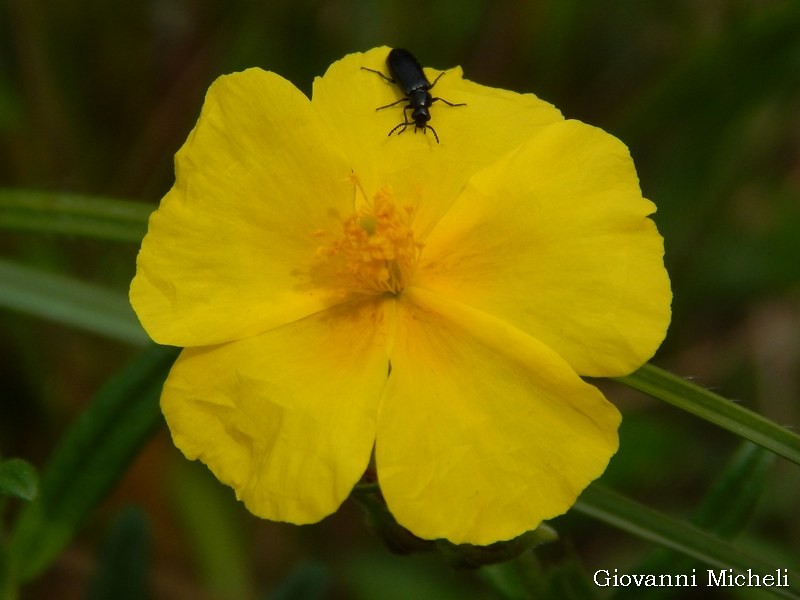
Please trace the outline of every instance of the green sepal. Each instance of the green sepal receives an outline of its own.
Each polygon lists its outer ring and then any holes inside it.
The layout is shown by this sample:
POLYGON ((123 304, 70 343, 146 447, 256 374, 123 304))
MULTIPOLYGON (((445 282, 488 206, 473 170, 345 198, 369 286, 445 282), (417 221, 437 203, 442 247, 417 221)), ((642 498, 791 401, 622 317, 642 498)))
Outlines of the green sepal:
POLYGON ((473 569, 485 566, 509 561, 542 544, 558 540, 558 534, 553 528, 546 524, 541 524, 538 528, 524 533, 510 540, 497 542, 486 546, 481 546, 469 544, 454 544, 445 540, 438 540, 436 544, 441 553, 452 566, 459 568, 473 569))
POLYGON ((539 545, 557 539, 557 533, 549 526, 543 523, 536 529, 525 533, 513 539, 484 546, 468 544, 455 544, 446 540, 426 540, 418 537, 398 523, 388 509, 376 483, 357 485, 352 496, 365 510, 367 523, 385 543, 390 550, 398 554, 409 554, 438 550, 449 564, 456 568, 473 569, 488 565, 509 561, 539 545))
POLYGON ((432 551, 437 547, 433 540, 425 540, 416 536, 398 523, 389 511, 376 483, 370 484, 359 484, 354 488, 352 496, 361 506, 365 511, 367 524, 378 536, 393 553, 404 555, 432 551))

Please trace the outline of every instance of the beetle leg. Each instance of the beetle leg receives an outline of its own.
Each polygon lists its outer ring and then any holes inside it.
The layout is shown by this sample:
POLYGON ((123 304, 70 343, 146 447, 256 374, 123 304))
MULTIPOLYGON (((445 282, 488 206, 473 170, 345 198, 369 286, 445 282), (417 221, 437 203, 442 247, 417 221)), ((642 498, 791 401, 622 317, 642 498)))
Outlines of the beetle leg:
MULTIPOLYGON (((404 122, 397 125, 388 133, 387 137, 392 135, 396 131, 399 129, 398 135, 405 131, 406 128, 413 123, 408 120, 408 115, 406 111, 413 108, 412 104, 408 104, 408 105, 404 107, 404 122)), ((416 125, 415 130, 416 132, 416 125)))
MULTIPOLYGON (((431 99, 431 104, 436 101, 440 100, 444 103, 450 106, 465 106, 467 103, 453 103, 442 98, 436 97, 431 99)), ((435 79, 428 89, 429 92, 438 81, 445 73, 443 70, 435 79)))
POLYGON ((379 75, 385 80, 390 83, 395 84, 396 82, 394 79, 387 76, 383 73, 377 70, 365 67, 362 66, 361 69, 375 73, 379 75))
POLYGON ((466 106, 466 103, 453 103, 442 98, 436 97, 437 98, 432 98, 431 103, 435 102, 436 101, 441 101, 449 106, 453 107, 458 106, 466 106))
POLYGON ((445 73, 443 70, 442 72, 440 72, 428 88, 428 90, 432 89, 438 81, 445 73))
POLYGON ((404 97, 392 103, 377 108, 374 110, 379 110, 393 106, 407 100, 408 99, 404 97))

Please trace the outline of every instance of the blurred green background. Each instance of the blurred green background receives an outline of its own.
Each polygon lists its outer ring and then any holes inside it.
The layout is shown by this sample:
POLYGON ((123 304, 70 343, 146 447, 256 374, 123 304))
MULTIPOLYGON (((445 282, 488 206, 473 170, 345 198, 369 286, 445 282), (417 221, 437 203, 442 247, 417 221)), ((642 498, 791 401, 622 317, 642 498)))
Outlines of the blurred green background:
MULTIPOLYGON (((645 194, 659 206, 655 220, 666 241, 666 260, 675 292, 673 324, 655 363, 697 381, 782 424, 798 427, 800 414, 800 1, 675 0, 668 2, 564 0, 325 1, 319 0, 226 1, 172 0, 93 2, 86 0, 8 0, 0 5, 0 186, 131 199, 154 206, 173 183, 172 157, 196 120, 206 88, 218 75, 256 65, 279 73, 309 94, 312 80, 343 54, 383 44, 411 49, 427 67, 463 66, 466 77, 483 84, 536 94, 572 117, 601 127, 621 138, 631 149, 645 194)), ((132 553, 127 564, 148 574, 145 596, 160 599, 343 598, 368 599, 481 599, 495 597, 475 574, 453 571, 437 556, 395 557, 364 526, 360 509, 351 501, 320 525, 298 527, 261 521, 249 515, 201 466, 187 463, 172 446, 163 426, 107 500, 44 576, 24 589, 24 599, 85 598, 102 577, 103 557, 111 555, 115 541, 132 553)), ((125 344, 5 308, 0 313, 0 453, 44 465, 61 435, 105 380, 142 349, 134 343, 125 344)), ((630 496, 670 514, 687 515, 739 442, 733 435, 615 384, 603 386, 623 411, 622 447, 602 481, 630 496)), ((137 246, 60 236, 1 231, 0 258, 101 285, 124 295, 133 275, 137 246)), ((759 552, 796 567, 800 534, 798 469, 778 460, 743 539, 759 552)), ((553 522, 564 540, 541 550, 544 565, 578 558, 588 574, 598 568, 625 569, 650 551, 647 545, 573 512, 553 522)), ((729 590, 718 598, 754 598, 729 590)))

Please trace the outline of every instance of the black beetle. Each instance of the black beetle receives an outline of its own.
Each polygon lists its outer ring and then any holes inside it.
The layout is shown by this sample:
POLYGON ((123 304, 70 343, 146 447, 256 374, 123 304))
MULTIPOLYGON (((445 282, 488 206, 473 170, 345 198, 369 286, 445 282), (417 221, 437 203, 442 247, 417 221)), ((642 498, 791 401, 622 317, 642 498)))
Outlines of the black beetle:
POLYGON ((390 51, 387 60, 387 65, 392 77, 388 77, 379 71, 365 67, 361 68, 378 74, 387 81, 400 87, 405 96, 395 102, 376 108, 379 110, 393 106, 404 101, 409 102, 404 108, 404 121, 389 131, 388 136, 399 130, 398 135, 404 131, 413 121, 415 134, 417 129, 430 129, 439 143, 438 133, 429 123, 431 117, 429 109, 433 102, 440 100, 450 106, 465 106, 465 103, 452 103, 444 99, 431 96, 430 91, 444 74, 440 73, 432 83, 429 82, 419 62, 409 51, 397 48, 390 51), (412 110, 411 117, 412 121, 408 120, 408 110, 412 110))

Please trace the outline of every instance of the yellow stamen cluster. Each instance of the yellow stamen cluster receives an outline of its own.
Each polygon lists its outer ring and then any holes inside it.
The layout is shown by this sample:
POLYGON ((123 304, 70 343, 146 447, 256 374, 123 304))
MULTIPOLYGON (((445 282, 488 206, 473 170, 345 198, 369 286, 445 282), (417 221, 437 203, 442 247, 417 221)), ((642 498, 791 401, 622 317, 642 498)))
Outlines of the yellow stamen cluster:
POLYGON ((379 294, 398 294, 409 284, 422 245, 415 241, 411 224, 413 211, 412 207, 397 208, 386 191, 381 191, 375 197, 373 202, 343 222, 342 237, 333 240, 329 245, 319 248, 317 256, 324 257, 328 274, 334 276, 338 288, 344 292, 379 294))

